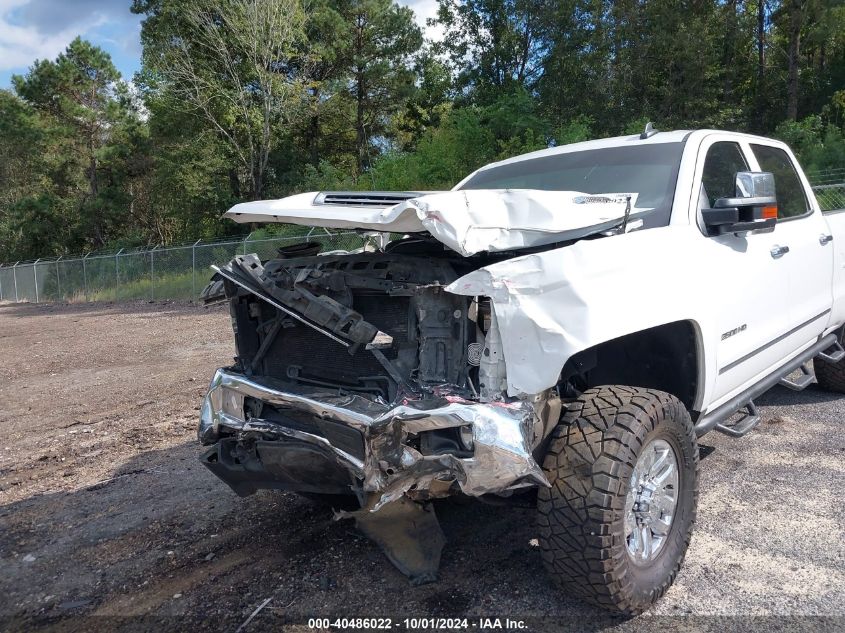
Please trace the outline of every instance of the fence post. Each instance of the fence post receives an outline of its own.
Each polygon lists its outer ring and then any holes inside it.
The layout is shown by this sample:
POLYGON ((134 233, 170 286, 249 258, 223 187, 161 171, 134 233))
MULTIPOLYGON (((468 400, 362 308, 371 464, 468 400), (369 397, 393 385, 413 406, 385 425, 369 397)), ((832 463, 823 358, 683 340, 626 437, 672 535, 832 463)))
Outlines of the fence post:
POLYGON ((19 302, 18 292, 18 288, 16 274, 16 269, 19 262, 16 262, 13 266, 13 274, 15 293, 15 303, 19 302))
POLYGON ((201 238, 192 245, 192 301, 196 300, 196 246, 201 242, 201 238))
POLYGON ((57 300, 61 300, 64 298, 61 289, 60 271, 59 260, 61 260, 62 256, 60 256, 55 260, 56 268, 57 290, 57 300))
POLYGON ((243 253, 244 257, 247 253, 247 243, 252 235, 252 231, 244 238, 243 247, 243 253))
POLYGON ((119 296, 118 295, 119 281, 119 274, 118 257, 124 249, 122 247, 115 255, 115 268, 116 288, 115 297, 119 296))
MULTIPOLYGON (((0 301, 4 300, 3 299, 2 282, 2 274, 0 274, 0 301)), ((3 266, 0 266, 0 273, 2 273, 3 266)))
POLYGON ((86 263, 87 257, 91 254, 89 253, 85 254, 82 259, 83 265, 84 297, 86 302, 89 301, 88 287, 87 280, 87 270, 86 263))
POLYGON ((157 245, 150 250, 151 262, 150 272, 151 286, 151 301, 154 301, 155 294, 154 293, 154 252, 157 247, 157 245))
POLYGON ((38 283, 37 272, 37 265, 40 260, 40 257, 32 264, 33 268, 34 281, 35 293, 35 300, 36 304, 39 303, 38 283))

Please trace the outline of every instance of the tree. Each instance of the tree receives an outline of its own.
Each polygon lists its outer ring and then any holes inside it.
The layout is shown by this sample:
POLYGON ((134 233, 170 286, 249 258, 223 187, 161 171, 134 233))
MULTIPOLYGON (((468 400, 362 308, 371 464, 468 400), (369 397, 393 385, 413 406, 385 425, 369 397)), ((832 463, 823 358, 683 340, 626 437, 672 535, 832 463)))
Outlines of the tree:
POLYGON ((415 59, 414 72, 417 78, 416 86, 409 97, 405 99, 404 107, 394 114, 388 134, 393 140, 398 149, 405 151, 413 150, 427 130, 438 127, 452 109, 452 79, 447 65, 433 53, 430 47, 425 47, 415 59))
POLYGON ((39 257, 74 249, 102 247, 129 222, 126 210, 133 202, 125 162, 115 160, 119 156, 126 158, 135 154, 138 147, 124 144, 136 138, 123 134, 125 128, 140 125, 137 102, 113 65, 107 52, 77 37, 55 60, 37 60, 25 75, 12 78, 17 95, 31 110, 40 141, 38 168, 40 187, 11 201, 8 208, 21 218, 32 217, 31 230, 19 243, 29 245, 22 248, 39 257), (39 248, 34 236, 53 236, 39 248), (36 225, 50 227, 49 231, 39 231, 32 228, 36 225))
POLYGON ((269 158, 275 142, 279 125, 291 125, 302 112, 304 82, 293 71, 297 48, 304 38, 305 15, 299 0, 202 0, 186 5, 177 2, 136 0, 132 11, 148 14, 153 20, 147 28, 145 43, 151 47, 148 55, 145 51, 145 64, 158 81, 158 86, 170 99, 168 107, 185 110, 205 120, 221 138, 239 164, 242 176, 247 182, 247 198, 260 199, 265 189, 269 158), (166 26, 157 32, 153 27, 162 25, 166 26), (169 23, 162 18, 173 18, 169 23))
POLYGON ((766 0, 757 0, 756 17, 756 44, 757 62, 755 96, 755 110, 758 121, 763 119, 765 107, 765 88, 766 66, 766 26, 767 4, 766 0))
MULTIPOLYGON (((17 207, 18 202, 36 195, 44 186, 44 141, 45 133, 37 111, 9 90, 0 90, 0 260, 26 258, 32 246, 32 238, 28 235, 33 229, 17 207)), ((61 231, 53 237, 61 239, 61 231)))
POLYGON ((347 71, 349 78, 349 94, 354 104, 355 149, 357 172, 362 173, 370 164, 371 143, 386 132, 390 115, 400 110, 404 102, 413 92, 415 78, 410 63, 412 55, 422 47, 422 34, 414 20, 412 11, 406 7, 401 7, 391 0, 351 0, 338 4, 338 10, 347 25, 346 38, 347 71))
POLYGON ((521 88, 532 90, 542 78, 549 42, 547 29, 549 13, 555 5, 544 0, 438 0, 439 8, 436 23, 443 27, 445 33, 440 49, 445 52, 456 75, 457 86, 474 103, 487 103, 504 89, 521 88))
POLYGON ((322 124, 323 115, 327 114, 331 122, 333 104, 331 98, 340 88, 339 84, 343 82, 349 61, 349 48, 351 43, 346 35, 347 25, 344 17, 339 11, 338 4, 332 0, 313 0, 308 7, 306 27, 306 43, 301 57, 304 61, 301 71, 305 76, 307 84, 308 100, 308 121, 304 131, 305 150, 312 167, 317 169, 326 156, 337 153, 337 146, 324 143, 322 124))
POLYGON ((805 8, 806 0, 789 0, 786 8, 788 15, 788 49, 787 56, 788 60, 787 83, 787 109, 786 114, 787 118, 796 121, 798 117, 798 107, 800 51, 801 34, 805 8))
POLYGON ((106 238, 107 209, 101 203, 101 172, 99 161, 101 149, 108 143, 113 126, 127 114, 125 103, 120 100, 118 83, 120 76, 107 54, 101 49, 77 37, 55 61, 43 60, 37 61, 25 76, 16 75, 12 79, 16 92, 37 110, 52 118, 57 125, 64 128, 66 139, 84 164, 84 174, 87 186, 78 202, 80 214, 88 225, 90 238, 95 247, 104 246, 106 238))
MULTIPOLYGON (((45 133, 37 111, 10 90, 0 90, 0 213, 11 203, 33 192, 43 185, 39 177, 43 172, 44 139, 45 133)), ((0 216, 0 223, 7 219, 0 216)))

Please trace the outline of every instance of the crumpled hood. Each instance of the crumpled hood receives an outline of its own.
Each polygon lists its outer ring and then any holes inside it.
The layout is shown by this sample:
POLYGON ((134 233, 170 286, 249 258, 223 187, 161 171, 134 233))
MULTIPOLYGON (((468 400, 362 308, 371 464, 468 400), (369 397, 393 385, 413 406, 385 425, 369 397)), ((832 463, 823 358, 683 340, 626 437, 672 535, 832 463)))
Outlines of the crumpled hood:
POLYGON ((633 209, 638 194, 591 194, 569 191, 548 191, 517 189, 493 190, 462 190, 416 196, 390 206, 374 204, 364 191, 359 194, 362 203, 349 203, 355 194, 348 195, 344 204, 326 203, 332 196, 315 192, 300 194, 277 200, 249 202, 236 205, 223 216, 240 223, 259 222, 277 222, 329 228, 354 229, 403 233, 426 232, 465 257, 483 251, 493 252, 513 250, 575 239, 616 226, 624 216, 629 201, 633 209))

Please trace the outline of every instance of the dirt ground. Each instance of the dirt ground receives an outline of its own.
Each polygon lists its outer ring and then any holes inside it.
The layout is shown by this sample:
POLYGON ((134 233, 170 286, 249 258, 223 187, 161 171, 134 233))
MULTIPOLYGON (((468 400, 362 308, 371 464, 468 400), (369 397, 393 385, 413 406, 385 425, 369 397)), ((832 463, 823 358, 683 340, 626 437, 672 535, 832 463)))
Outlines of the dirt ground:
POLYGON ((672 589, 649 614, 627 621, 612 619, 553 588, 541 566, 532 509, 444 501, 436 507, 448 540, 438 583, 414 588, 348 522, 332 520, 332 512, 293 495, 266 491, 241 500, 199 464, 195 432, 200 400, 214 369, 230 362, 234 350, 228 314, 221 308, 141 303, 44 306, 0 305, 0 427, 4 432, 0 453, 0 629, 123 630, 226 630, 307 629, 309 617, 393 617, 426 616, 523 618, 526 628, 653 630, 655 625, 724 631, 758 627, 777 631, 787 625, 833 631, 845 626, 845 400, 812 388, 799 394, 776 388, 759 401, 764 418, 759 430, 739 441, 711 433, 704 440, 699 521, 684 567, 672 589))

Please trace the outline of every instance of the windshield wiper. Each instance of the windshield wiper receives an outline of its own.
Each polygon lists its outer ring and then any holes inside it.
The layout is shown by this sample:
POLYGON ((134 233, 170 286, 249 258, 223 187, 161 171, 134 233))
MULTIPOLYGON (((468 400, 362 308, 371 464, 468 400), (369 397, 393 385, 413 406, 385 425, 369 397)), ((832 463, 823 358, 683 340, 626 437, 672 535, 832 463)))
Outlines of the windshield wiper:
POLYGON ((629 219, 631 212, 631 196, 626 196, 626 207, 623 219, 620 230, 620 233, 624 234, 626 232, 629 219))

